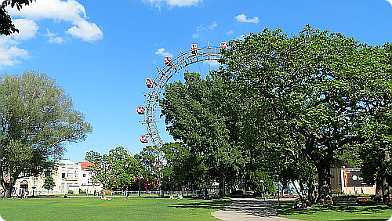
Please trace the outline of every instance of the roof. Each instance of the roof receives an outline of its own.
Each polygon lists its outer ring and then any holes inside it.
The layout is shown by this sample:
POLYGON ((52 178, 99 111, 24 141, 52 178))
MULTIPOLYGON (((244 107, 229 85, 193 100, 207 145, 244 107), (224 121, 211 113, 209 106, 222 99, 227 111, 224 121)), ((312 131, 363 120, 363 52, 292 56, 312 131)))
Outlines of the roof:
POLYGON ((93 164, 93 163, 87 161, 85 162, 78 162, 78 164, 80 164, 83 170, 84 169, 88 169, 89 166, 93 164))

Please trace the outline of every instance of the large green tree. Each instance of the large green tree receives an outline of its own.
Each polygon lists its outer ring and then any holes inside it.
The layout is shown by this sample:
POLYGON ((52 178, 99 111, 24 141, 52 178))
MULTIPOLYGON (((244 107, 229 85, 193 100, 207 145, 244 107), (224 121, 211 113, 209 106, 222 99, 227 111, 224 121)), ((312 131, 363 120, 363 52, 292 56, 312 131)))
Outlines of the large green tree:
POLYGON ((165 165, 162 171, 163 185, 165 189, 172 190, 179 190, 183 186, 185 186, 194 189, 199 189, 204 187, 203 184, 212 182, 211 177, 209 173, 208 167, 205 166, 200 155, 200 154, 191 151, 189 147, 182 143, 178 142, 172 143, 167 143, 162 146, 161 150, 165 161, 165 165))
POLYGON ((0 35, 9 35, 16 32, 19 32, 19 30, 15 28, 15 27, 10 16, 9 15, 6 10, 6 7, 9 6, 13 8, 15 7, 19 10, 24 6, 28 5, 34 1, 36 0, 4 0, 1 2, 0 9, 0 35))
POLYGON ((219 181, 221 194, 225 194, 225 185, 228 180, 236 177, 241 167, 246 161, 246 155, 243 151, 240 144, 240 121, 242 106, 238 104, 236 99, 231 95, 234 88, 231 81, 224 81, 224 79, 212 74, 203 79, 198 73, 184 73, 185 82, 174 82, 167 85, 164 97, 160 103, 169 133, 176 139, 183 141, 189 147, 191 152, 199 154, 204 164, 208 167, 211 174, 219 181))
POLYGON ((71 99, 55 81, 46 75, 32 72, 27 72, 20 76, 14 75, 3 75, 0 79, 0 183, 6 191, 6 196, 10 198, 12 189, 16 181, 22 174, 27 175, 37 175, 45 170, 49 170, 53 165, 53 159, 59 158, 62 154, 64 150, 63 144, 66 142, 75 142, 83 140, 86 136, 92 130, 90 124, 84 120, 84 115, 73 108, 73 104, 71 99))
POLYGON ((122 147, 117 147, 110 150, 108 154, 101 154, 94 151, 90 151, 86 153, 85 159, 93 164, 88 168, 92 173, 92 178, 94 183, 101 183, 104 189, 119 190, 124 190, 128 189, 142 172, 141 163, 133 157, 134 156, 122 147))
POLYGON ((228 49, 223 51, 223 58, 221 62, 225 65, 220 74, 236 82, 240 82, 246 90, 242 90, 244 99, 250 99, 259 105, 262 118, 267 119, 270 126, 267 130, 274 130, 274 127, 285 128, 285 135, 290 137, 298 143, 297 150, 303 152, 316 167, 318 178, 318 203, 331 203, 330 174, 330 169, 335 153, 349 144, 365 141, 364 131, 368 130, 367 120, 377 109, 377 100, 382 99, 385 89, 390 87, 386 61, 386 53, 379 47, 374 47, 360 43, 339 33, 330 33, 307 26, 296 36, 288 36, 278 29, 273 31, 266 29, 262 33, 249 35, 241 39, 230 41, 228 49))

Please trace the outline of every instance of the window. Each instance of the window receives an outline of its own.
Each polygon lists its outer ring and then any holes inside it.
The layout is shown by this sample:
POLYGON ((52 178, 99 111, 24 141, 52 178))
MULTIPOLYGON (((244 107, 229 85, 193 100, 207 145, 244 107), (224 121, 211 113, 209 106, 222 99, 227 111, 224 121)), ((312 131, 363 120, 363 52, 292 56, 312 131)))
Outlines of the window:
POLYGON ((65 178, 65 173, 62 173, 62 178, 65 178))

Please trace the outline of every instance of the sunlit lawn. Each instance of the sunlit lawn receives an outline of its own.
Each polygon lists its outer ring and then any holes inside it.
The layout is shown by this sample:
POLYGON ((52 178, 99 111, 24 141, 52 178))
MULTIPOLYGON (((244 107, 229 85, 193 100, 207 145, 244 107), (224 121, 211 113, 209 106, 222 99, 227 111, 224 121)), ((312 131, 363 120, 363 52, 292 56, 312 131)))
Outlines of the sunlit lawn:
POLYGON ((215 211, 230 204, 230 200, 201 200, 191 199, 173 200, 166 198, 133 198, 129 201, 124 201, 123 197, 115 197, 110 201, 105 201, 95 197, 73 197, 69 198, 35 198, 23 199, 0 199, 0 215, 5 221, 20 220, 28 220, 30 221, 41 220, 136 220, 141 221, 146 220, 150 221, 157 220, 184 220, 188 221, 207 220, 219 220, 211 216, 211 212, 215 211))
POLYGON ((326 207, 318 206, 312 206, 311 208, 299 210, 292 210, 291 207, 292 204, 281 204, 281 206, 274 205, 278 211, 278 215, 286 218, 303 220, 324 221, 340 220, 349 221, 363 221, 367 220, 376 221, 385 221, 389 219, 392 214, 392 208, 388 206, 381 205, 377 205, 359 206, 360 205, 352 206, 347 205, 326 207))

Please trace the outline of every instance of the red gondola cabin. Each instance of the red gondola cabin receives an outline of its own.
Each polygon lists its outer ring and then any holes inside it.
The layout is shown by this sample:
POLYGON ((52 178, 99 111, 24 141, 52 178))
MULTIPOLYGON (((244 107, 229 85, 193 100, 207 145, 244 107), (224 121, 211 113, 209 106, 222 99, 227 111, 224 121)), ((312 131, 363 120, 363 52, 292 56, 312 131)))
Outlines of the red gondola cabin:
POLYGON ((165 64, 171 66, 172 65, 172 61, 171 57, 165 57, 165 61, 164 59, 165 64))
POLYGON ((226 42, 221 42, 220 44, 220 48, 224 48, 223 49, 227 48, 227 46, 226 42))
POLYGON ((153 86, 153 81, 149 78, 147 78, 145 84, 146 82, 146 86, 149 88, 152 88, 153 86))
POLYGON ((197 54, 198 46, 197 44, 191 44, 191 48, 192 54, 196 55, 197 54))
POLYGON ((140 142, 143 143, 148 143, 147 137, 145 135, 141 135, 140 138, 140 142))
POLYGON ((137 110, 136 110, 138 114, 144 114, 144 107, 142 106, 137 106, 137 110))

